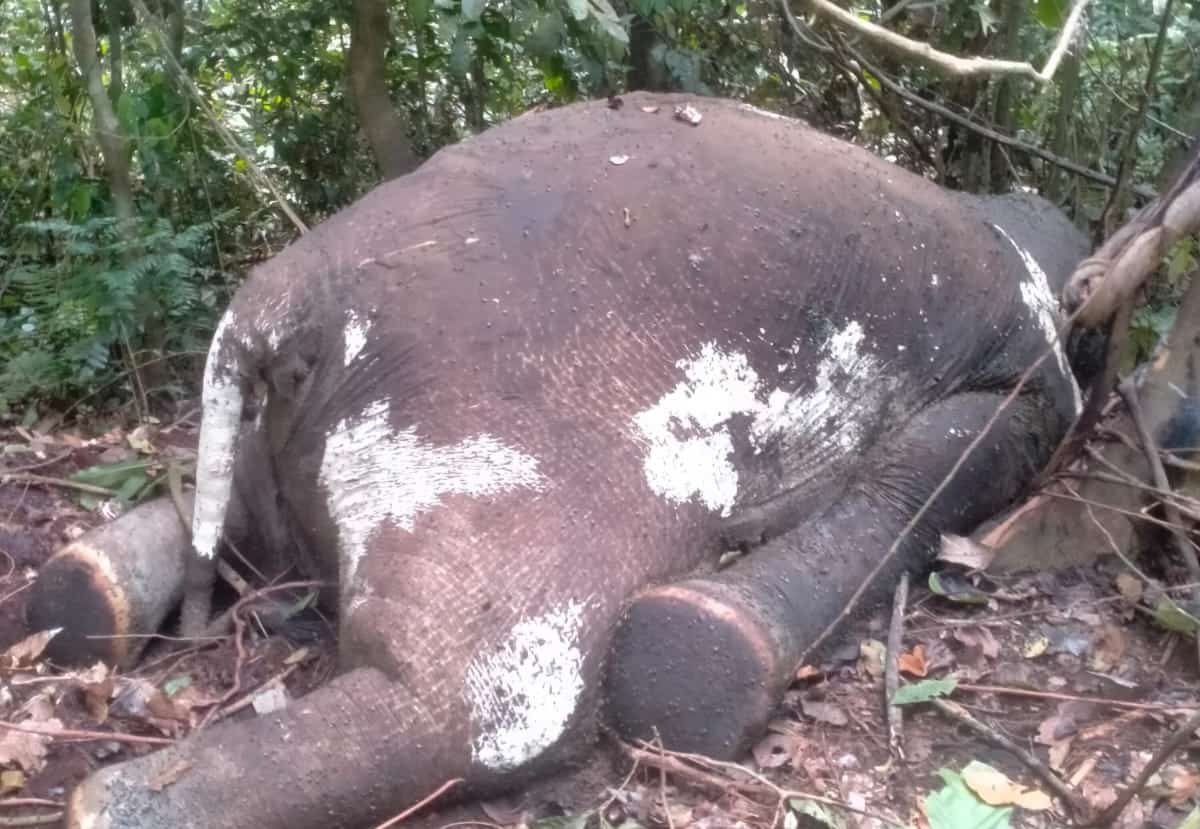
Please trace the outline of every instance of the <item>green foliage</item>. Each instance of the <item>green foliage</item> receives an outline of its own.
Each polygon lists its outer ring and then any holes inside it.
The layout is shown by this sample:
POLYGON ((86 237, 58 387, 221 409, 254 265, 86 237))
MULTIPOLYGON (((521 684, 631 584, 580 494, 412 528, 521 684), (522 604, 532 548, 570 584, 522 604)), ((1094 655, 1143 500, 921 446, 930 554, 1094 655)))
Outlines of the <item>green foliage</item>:
POLYGON ((20 224, 0 304, 0 410, 27 397, 60 399, 110 380, 123 367, 119 355, 132 353, 145 342, 150 324, 161 325, 169 334, 167 346, 174 351, 200 348, 213 321, 216 298, 205 284, 213 272, 202 264, 213 228, 205 223, 177 230, 164 219, 145 220, 131 231, 122 231, 113 218, 92 218, 79 223, 56 218, 20 224))
POLYGON ((893 705, 899 706, 924 702, 950 695, 957 685, 957 680, 951 679, 929 679, 905 685, 898 688, 891 701, 893 705))
POLYGON ((1013 811, 1012 807, 994 807, 980 801, 968 788, 959 773, 943 768, 938 773, 944 784, 943 788, 927 796, 924 806, 930 829, 1008 829, 1013 811))

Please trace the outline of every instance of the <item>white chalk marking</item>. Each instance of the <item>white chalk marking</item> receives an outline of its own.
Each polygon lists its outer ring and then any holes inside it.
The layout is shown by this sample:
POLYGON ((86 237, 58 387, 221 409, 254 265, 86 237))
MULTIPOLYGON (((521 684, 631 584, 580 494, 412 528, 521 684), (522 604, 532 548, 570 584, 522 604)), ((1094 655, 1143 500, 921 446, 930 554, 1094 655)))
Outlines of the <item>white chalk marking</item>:
POLYGON ((198 450, 196 476, 197 480, 192 529, 194 547, 199 555, 210 558, 215 555, 231 494, 235 452, 243 404, 237 366, 220 362, 222 347, 227 344, 230 350, 235 348, 235 318, 232 310, 227 310, 217 327, 206 362, 202 390, 202 424, 198 450))
POLYGON ((346 317, 346 321, 344 329, 344 365, 348 367, 365 346, 371 325, 370 321, 360 318, 354 310, 348 310, 346 317))
MULTIPOLYGON (((734 448, 727 422, 738 413, 750 418, 749 435, 757 451, 769 439, 791 435, 822 435, 834 421, 829 438, 843 452, 852 452, 860 446, 863 438, 859 410, 876 402, 889 386, 879 375, 880 362, 860 350, 865 335, 859 322, 851 321, 824 344, 812 387, 805 392, 766 388, 744 353, 722 350, 713 342, 703 344, 697 357, 676 362, 685 379, 633 419, 634 428, 645 446, 644 473, 651 490, 678 504, 695 499, 709 509, 728 516, 737 500, 740 480, 732 458, 734 448)), ((798 342, 790 350, 794 356, 802 350, 798 342)), ((790 364, 777 366, 782 373, 790 364)))
POLYGON ((1061 374, 1067 379, 1071 387, 1076 416, 1082 411, 1082 399, 1079 387, 1058 334, 1058 304, 1050 288, 1046 274, 1035 258, 1023 248, 1000 225, 993 225, 1009 242, 1019 254, 1030 278, 1021 282, 1020 289, 1023 300, 1032 313, 1048 344, 1053 347, 1055 358, 1061 374))
POLYGON ((475 496, 496 495, 519 488, 542 490, 546 484, 536 459, 507 446, 488 434, 471 437, 452 445, 435 446, 421 440, 414 427, 396 431, 389 422, 389 400, 385 398, 369 405, 360 415, 342 420, 328 433, 318 480, 326 490, 330 512, 338 528, 341 555, 343 592, 351 592, 358 565, 366 551, 368 540, 378 527, 389 521, 410 532, 418 515, 439 506, 443 497, 457 494, 475 496))
POLYGON ((571 602, 543 615, 517 623, 497 649, 476 655, 468 666, 465 679, 466 693, 476 734, 472 744, 473 760, 495 770, 513 769, 528 762, 550 747, 562 736, 571 717, 575 713, 584 685, 582 671, 583 658, 578 639, 585 603, 571 602))

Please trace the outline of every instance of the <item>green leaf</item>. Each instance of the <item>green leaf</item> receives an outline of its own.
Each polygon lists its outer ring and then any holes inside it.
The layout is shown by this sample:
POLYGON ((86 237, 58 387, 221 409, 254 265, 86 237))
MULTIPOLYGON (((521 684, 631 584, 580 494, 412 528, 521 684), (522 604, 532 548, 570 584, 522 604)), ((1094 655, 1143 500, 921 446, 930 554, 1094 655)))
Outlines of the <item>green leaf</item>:
POLYGON ((1162 596, 1156 604, 1154 614, 1154 621, 1165 629, 1194 636, 1200 627, 1200 620, 1184 609, 1176 602, 1166 596, 1162 596))
POLYGON ((957 679, 929 679, 905 685, 898 688, 892 699, 891 703, 898 706, 925 702, 934 699, 950 695, 957 685, 957 679))
POLYGON ((1064 23, 1068 13, 1069 3, 1065 0, 1037 0, 1033 9, 1036 19, 1045 27, 1056 31, 1060 29, 1064 23))
POLYGON ((581 21, 587 18, 589 13, 588 0, 566 0, 567 6, 573 18, 577 21, 581 21))
POLYGON ((407 7, 409 18, 414 27, 422 26, 428 21, 431 8, 431 4, 430 0, 409 0, 407 7))
POLYGON ((929 821, 930 829, 1008 829, 1013 808, 1009 807, 993 807, 978 800, 965 784, 958 772, 943 768, 938 771, 945 784, 942 789, 927 796, 925 800, 925 811, 929 821))
POLYGON ((481 16, 485 6, 486 0, 462 0, 461 11, 462 17, 466 20, 471 21, 478 20, 481 16))
POLYGON ((987 594, 980 591, 958 575, 945 572, 931 572, 928 581, 929 588, 936 594, 958 603, 982 605, 987 603, 988 599, 987 594))
POLYGON ((162 689, 165 695, 170 697, 192 684, 192 679, 190 675, 184 674, 169 678, 163 685, 162 689))
POLYGON ((449 58, 449 66, 452 73, 459 77, 465 77, 469 69, 472 52, 472 42, 468 32, 461 27, 457 32, 452 46, 449 58))
POLYGON ((587 0, 593 16, 603 31, 615 40, 626 46, 629 41, 628 34, 625 29, 615 11, 608 0, 587 0))
POLYGON ((787 801, 788 808, 792 813, 810 818, 808 826, 815 822, 830 829, 844 829, 845 822, 840 815, 833 814, 821 804, 814 801, 800 798, 792 798, 787 801))
POLYGON ((565 23, 561 14, 556 10, 551 10, 539 19, 533 31, 525 41, 526 48, 534 58, 548 58, 557 52, 562 45, 566 32, 565 23))

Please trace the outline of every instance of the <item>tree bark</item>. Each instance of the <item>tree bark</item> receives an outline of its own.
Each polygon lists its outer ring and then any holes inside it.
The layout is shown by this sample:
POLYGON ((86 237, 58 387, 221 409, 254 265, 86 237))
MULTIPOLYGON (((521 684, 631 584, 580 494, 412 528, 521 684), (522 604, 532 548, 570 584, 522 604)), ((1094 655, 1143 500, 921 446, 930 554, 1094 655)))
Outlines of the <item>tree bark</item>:
POLYGON ((110 78, 108 93, 109 100, 116 106, 124 90, 123 79, 123 60, 122 21, 124 17, 125 7, 124 0, 110 0, 106 15, 109 32, 109 47, 108 51, 110 78))
POLYGON ((96 138, 100 146, 115 213, 119 220, 126 221, 132 219, 135 213, 130 174, 129 142, 118 119, 103 82, 101 67, 97 55, 97 45, 90 0, 69 0, 74 52, 94 110, 96 138))
POLYGON ((388 180, 412 171, 419 162, 407 133, 406 126, 394 106, 389 93, 386 77, 386 53, 390 32, 387 0, 354 0, 351 24, 351 40, 348 58, 348 82, 361 125, 371 147, 382 176, 388 180))

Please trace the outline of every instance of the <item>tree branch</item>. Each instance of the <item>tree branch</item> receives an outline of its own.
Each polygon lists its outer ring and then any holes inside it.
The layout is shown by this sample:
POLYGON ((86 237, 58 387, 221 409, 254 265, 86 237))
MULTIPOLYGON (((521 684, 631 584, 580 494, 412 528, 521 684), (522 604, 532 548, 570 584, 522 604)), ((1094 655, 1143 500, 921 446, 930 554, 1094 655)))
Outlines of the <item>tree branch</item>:
POLYGON ((946 74, 961 77, 980 75, 1011 75, 1025 78, 1041 83, 1049 83, 1079 27, 1083 11, 1089 0, 1077 0, 1059 36, 1059 40, 1046 65, 1040 72, 1027 62, 976 57, 962 58, 935 49, 928 44, 905 37, 874 23, 862 19, 827 0, 805 0, 812 10, 825 19, 835 22, 865 38, 878 47, 946 74))

